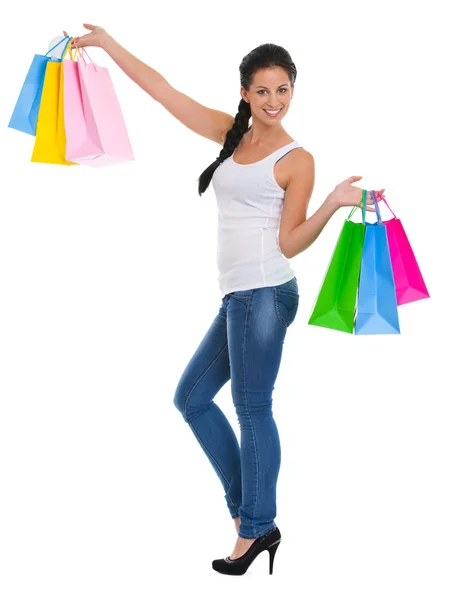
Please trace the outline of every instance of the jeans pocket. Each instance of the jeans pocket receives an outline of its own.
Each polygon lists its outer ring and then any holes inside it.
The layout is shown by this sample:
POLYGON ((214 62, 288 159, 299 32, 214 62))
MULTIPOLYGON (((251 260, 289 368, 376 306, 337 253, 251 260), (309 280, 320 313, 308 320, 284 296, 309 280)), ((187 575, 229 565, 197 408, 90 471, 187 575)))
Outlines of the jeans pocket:
POLYGON ((293 277, 292 279, 284 283, 274 286, 277 290, 284 291, 289 291, 298 294, 298 286, 296 277, 293 277))
POLYGON ((281 284, 280 286, 275 286, 274 290, 275 296, 275 305, 278 318, 282 325, 287 328, 292 324, 297 314, 299 302, 299 296, 298 292, 285 288, 285 284, 281 284))
POLYGON ((248 300, 253 291, 254 290, 248 289, 250 290, 241 290, 228 293, 228 296, 231 297, 241 300, 248 300))

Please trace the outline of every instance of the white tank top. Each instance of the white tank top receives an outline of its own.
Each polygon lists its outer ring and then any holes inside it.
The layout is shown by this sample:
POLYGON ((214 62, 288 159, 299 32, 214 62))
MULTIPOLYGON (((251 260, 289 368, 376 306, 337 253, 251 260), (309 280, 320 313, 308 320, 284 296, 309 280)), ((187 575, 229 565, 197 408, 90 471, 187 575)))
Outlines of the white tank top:
POLYGON ((295 272, 281 252, 278 241, 279 227, 285 192, 277 183, 274 174, 274 164, 293 149, 302 146, 294 140, 263 159, 248 165, 237 164, 231 155, 214 172, 212 182, 217 199, 218 219, 217 265, 219 273, 218 280, 222 298, 228 293, 243 290, 278 285, 294 278, 295 272))

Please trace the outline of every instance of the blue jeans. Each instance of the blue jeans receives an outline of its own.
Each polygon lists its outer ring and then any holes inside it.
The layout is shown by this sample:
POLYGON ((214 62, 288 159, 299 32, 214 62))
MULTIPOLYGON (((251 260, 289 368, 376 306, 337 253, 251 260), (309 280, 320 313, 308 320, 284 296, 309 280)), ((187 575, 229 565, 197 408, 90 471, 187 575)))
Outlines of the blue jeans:
POLYGON ((176 388, 174 403, 189 426, 211 463, 224 488, 227 505, 232 518, 240 517, 239 537, 249 539, 259 537, 275 528, 276 504, 276 487, 281 458, 279 434, 272 413, 272 393, 280 365, 283 346, 287 330, 294 320, 298 309, 299 297, 296 276, 288 282, 278 285, 233 292, 225 295, 218 313, 185 369, 176 388), (231 391, 240 429, 240 448, 235 432, 224 414, 214 401, 214 397, 228 380, 231 380, 231 391))

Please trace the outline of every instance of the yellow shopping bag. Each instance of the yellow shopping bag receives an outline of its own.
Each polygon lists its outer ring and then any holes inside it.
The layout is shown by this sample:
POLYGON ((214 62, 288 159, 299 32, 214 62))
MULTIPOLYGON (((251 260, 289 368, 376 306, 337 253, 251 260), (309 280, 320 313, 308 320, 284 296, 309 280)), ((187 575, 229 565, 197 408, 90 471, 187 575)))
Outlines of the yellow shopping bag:
MULTIPOLYGON (((36 162, 67 165, 75 165, 78 163, 70 162, 65 159, 66 151, 66 141, 64 123, 63 69, 61 60, 50 60, 46 67, 42 96, 38 116, 35 143, 32 154, 31 162, 36 162)), ((69 51, 73 37, 69 41, 63 56, 69 51)))

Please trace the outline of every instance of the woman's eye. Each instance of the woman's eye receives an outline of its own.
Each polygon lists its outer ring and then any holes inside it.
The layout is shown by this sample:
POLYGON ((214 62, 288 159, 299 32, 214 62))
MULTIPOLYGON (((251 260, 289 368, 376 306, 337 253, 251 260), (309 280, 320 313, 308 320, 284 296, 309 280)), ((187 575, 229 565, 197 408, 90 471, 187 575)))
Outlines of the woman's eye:
MULTIPOLYGON (((288 90, 285 88, 283 88, 278 91, 282 91, 284 92, 288 90)), ((267 90, 259 90, 258 94, 259 93, 264 92, 267 90)))

